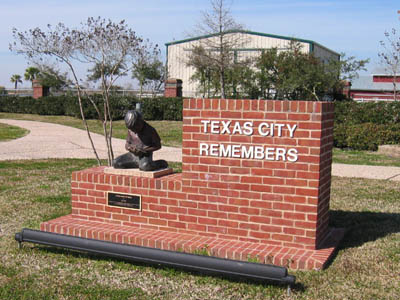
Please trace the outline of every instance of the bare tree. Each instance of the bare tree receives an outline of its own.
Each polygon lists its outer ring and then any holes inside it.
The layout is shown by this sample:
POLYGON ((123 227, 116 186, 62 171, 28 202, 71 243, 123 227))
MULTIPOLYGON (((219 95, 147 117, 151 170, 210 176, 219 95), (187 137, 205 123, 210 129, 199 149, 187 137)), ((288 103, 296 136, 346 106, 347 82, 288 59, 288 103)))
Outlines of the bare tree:
POLYGON ((88 18, 86 22, 81 24, 81 28, 71 29, 60 23, 54 28, 49 24, 46 31, 36 28, 27 31, 21 32, 14 28, 13 33, 15 41, 10 46, 10 50, 24 55, 31 61, 35 62, 53 59, 54 62, 66 65, 71 73, 73 82, 77 90, 79 107, 83 122, 94 153, 100 166, 100 159, 90 133, 82 105, 82 100, 85 95, 94 107, 102 124, 108 155, 108 165, 111 165, 114 158, 112 143, 112 120, 110 108, 110 95, 111 89, 117 79, 131 71, 134 66, 133 64, 138 58, 139 54, 146 46, 142 39, 122 21, 118 23, 99 18, 88 18), (82 63, 87 64, 98 71, 102 90, 102 103, 98 104, 91 96, 86 93, 81 84, 83 80, 78 77, 77 66, 82 63))
POLYGON ((392 28, 391 32, 386 31, 385 34, 386 41, 379 41, 383 49, 382 52, 378 53, 379 57, 381 58, 381 62, 385 68, 385 69, 393 78, 393 95, 395 102, 397 99, 397 79, 400 69, 400 38, 397 33, 396 29, 392 28))
POLYGON ((208 37, 200 40, 200 46, 205 50, 199 51, 194 51, 190 56, 188 64, 192 66, 197 65, 192 61, 202 61, 206 64, 211 64, 210 69, 215 69, 218 71, 221 99, 226 97, 226 71, 233 66, 235 62, 233 49, 238 48, 246 42, 242 35, 237 31, 241 31, 245 28, 236 22, 232 16, 230 6, 225 0, 210 0, 211 8, 209 11, 202 12, 202 18, 201 22, 197 24, 195 32, 199 35, 207 35, 208 37))

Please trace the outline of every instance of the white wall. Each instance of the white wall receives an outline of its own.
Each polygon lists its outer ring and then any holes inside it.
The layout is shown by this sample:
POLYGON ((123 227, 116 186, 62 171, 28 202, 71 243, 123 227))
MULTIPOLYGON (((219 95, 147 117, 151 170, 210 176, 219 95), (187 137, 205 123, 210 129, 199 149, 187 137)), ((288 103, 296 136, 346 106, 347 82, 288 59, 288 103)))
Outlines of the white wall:
MULTIPOLYGON (((168 45, 168 78, 172 78, 181 79, 183 82, 182 91, 184 97, 201 96, 196 93, 198 83, 190 80, 195 71, 194 68, 187 66, 188 58, 192 48, 201 44, 207 49, 207 40, 215 40, 219 37, 211 37, 209 38, 188 40, 174 44, 168 45)), ((265 36, 260 34, 238 33, 231 33, 229 37, 240 41, 238 47, 238 58, 253 57, 260 54, 262 49, 279 48, 277 49, 283 51, 289 48, 291 39, 277 36, 265 36)), ((314 44, 314 52, 316 56, 324 59, 328 59, 333 56, 338 56, 333 52, 326 48, 317 44, 314 44)), ((310 42, 306 41, 300 41, 303 53, 309 53, 310 49, 310 42)))

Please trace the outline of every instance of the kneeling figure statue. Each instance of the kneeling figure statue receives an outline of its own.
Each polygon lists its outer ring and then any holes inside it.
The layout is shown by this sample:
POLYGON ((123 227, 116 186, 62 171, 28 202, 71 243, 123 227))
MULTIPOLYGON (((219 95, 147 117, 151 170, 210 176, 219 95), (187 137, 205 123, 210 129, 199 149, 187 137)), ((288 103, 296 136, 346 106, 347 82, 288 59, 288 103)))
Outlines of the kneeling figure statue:
POLYGON ((157 132, 154 128, 144 121, 141 115, 138 111, 130 110, 125 114, 125 122, 128 132, 126 140, 125 149, 129 152, 120 156, 113 160, 113 167, 117 169, 121 169, 138 168, 143 171, 152 171, 169 167, 168 163, 164 160, 153 161, 153 152, 161 148, 161 143, 160 138, 157 132))

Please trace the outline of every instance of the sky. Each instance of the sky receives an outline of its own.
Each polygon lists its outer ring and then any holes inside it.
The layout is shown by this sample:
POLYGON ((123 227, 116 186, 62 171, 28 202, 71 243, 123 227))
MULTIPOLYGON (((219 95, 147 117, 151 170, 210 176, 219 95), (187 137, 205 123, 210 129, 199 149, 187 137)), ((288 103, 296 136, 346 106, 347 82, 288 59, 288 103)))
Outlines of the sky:
MULTIPOLYGON (((231 12, 235 20, 249 30, 259 32, 311 40, 339 53, 343 52, 348 56, 354 56, 358 59, 370 59, 366 75, 382 70, 378 54, 382 50, 379 42, 385 38, 384 33, 394 28, 400 29, 399 11, 400 9, 400 0, 233 0, 231 6, 231 12)), ((13 42, 12 29, 17 28, 20 32, 37 27, 45 29, 48 24, 56 25, 61 22, 70 27, 77 27, 89 17, 101 17, 117 22, 124 19, 127 23, 138 35, 159 45, 165 58, 165 43, 187 38, 189 33, 195 32, 196 24, 201 23, 201 12, 210 9, 210 0, 67 0, 17 0, 0 0, 0 86, 13 87, 10 79, 13 74, 19 74, 23 77, 24 71, 29 65, 25 57, 11 52, 8 45, 13 42)), ((24 81, 20 87, 29 88, 32 83, 24 81)))

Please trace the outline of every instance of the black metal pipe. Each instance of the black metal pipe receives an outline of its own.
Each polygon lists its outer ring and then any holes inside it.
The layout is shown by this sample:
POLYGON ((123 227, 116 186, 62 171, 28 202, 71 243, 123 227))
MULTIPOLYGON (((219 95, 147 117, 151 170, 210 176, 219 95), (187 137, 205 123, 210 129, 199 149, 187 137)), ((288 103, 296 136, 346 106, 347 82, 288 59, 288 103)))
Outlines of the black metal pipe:
POLYGON ((249 279, 274 282, 282 284, 293 285, 295 282, 295 276, 289 275, 286 268, 272 265, 246 262, 192 254, 131 245, 103 241, 41 231, 28 229, 23 229, 20 233, 16 233, 15 238, 19 243, 28 242, 71 249, 81 251, 109 256, 131 261, 168 266, 192 271, 196 271, 213 275, 223 275, 243 279, 249 279))

